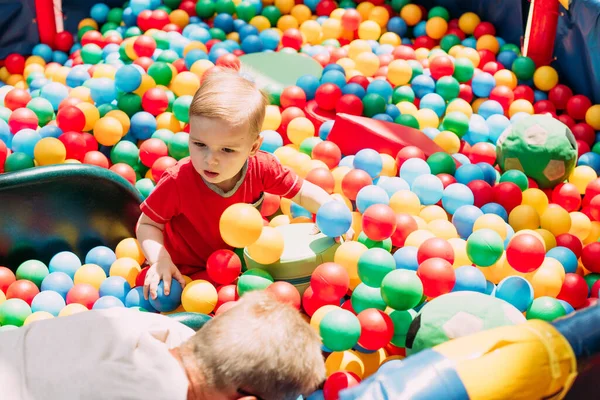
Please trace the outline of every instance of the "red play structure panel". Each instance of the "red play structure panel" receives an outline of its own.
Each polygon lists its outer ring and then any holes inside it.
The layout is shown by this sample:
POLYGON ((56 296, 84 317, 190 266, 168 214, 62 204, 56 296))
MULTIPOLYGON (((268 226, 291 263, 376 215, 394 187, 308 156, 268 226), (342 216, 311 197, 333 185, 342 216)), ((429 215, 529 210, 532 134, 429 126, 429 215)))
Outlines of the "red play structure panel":
POLYGON ((437 152, 444 152, 444 150, 419 130, 394 123, 363 117, 340 113, 336 117, 331 131, 327 139, 337 144, 344 155, 352 155, 366 147, 395 157, 402 148, 409 146, 415 146, 419 148, 428 156, 437 152))

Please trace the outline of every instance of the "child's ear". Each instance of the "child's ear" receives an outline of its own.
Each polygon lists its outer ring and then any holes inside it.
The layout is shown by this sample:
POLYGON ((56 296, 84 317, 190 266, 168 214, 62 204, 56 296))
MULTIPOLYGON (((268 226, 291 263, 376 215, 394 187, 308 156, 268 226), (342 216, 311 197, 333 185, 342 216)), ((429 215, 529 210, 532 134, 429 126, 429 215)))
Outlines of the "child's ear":
POLYGON ((259 150, 261 146, 263 141, 263 138, 260 134, 253 144, 251 149, 250 154, 252 156, 256 154, 259 150))

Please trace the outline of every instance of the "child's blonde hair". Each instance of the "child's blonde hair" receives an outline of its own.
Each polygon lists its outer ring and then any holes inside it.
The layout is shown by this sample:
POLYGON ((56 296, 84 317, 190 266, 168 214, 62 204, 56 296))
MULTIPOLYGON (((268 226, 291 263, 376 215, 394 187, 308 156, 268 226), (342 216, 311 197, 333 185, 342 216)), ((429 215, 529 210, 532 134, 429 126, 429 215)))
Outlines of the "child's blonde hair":
POLYGON ((295 400, 299 395, 309 395, 325 380, 325 367, 321 349, 321 340, 315 330, 303 319, 298 311, 290 306, 277 300, 266 292, 254 291, 243 295, 235 306, 206 323, 188 342, 205 377, 207 385, 218 390, 241 388, 265 399, 295 400))
POLYGON ((229 69, 221 69, 207 74, 202 77, 202 82, 192 101, 189 110, 190 119, 195 116, 221 120, 233 126, 238 126, 248 121, 250 134, 259 136, 265 116, 266 107, 269 103, 268 96, 252 82, 240 75, 237 71, 229 69))

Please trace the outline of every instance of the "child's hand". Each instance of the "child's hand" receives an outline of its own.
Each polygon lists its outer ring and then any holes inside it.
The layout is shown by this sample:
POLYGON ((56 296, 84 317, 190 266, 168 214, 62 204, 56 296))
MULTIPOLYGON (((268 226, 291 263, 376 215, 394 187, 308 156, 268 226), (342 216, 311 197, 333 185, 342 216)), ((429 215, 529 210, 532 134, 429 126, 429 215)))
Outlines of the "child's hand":
POLYGON ((185 284, 185 280, 180 272, 170 259, 161 259, 149 268, 145 278, 143 290, 145 300, 148 300, 148 292, 150 292, 152 299, 156 299, 157 295, 157 287, 162 279, 164 282, 164 294, 167 295, 170 293, 170 289, 172 278, 176 279, 184 288, 185 284))
MULTIPOLYGON (((350 227, 348 231, 343 235, 343 237, 346 241, 350 241, 354 238, 355 233, 352 227, 350 227)), ((311 235, 315 235, 321 232, 317 225, 315 224, 312 231, 311 230, 311 235)), ((334 240, 339 243, 342 237, 338 237, 334 240)))

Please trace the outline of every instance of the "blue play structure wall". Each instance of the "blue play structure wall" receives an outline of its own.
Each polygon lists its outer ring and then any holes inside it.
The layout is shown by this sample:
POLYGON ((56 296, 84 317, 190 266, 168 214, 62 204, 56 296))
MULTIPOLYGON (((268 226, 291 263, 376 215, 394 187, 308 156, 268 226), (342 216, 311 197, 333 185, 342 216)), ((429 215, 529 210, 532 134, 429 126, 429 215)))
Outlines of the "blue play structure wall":
MULTIPOLYGON (((562 14, 559 20, 556 39, 555 52, 557 59, 554 64, 561 76, 576 92, 589 96, 594 103, 600 103, 600 49, 598 48, 600 39, 600 0, 571 0, 569 11, 561 9, 562 14)), ((417 4, 422 4, 428 8, 437 5, 445 6, 455 17, 466 11, 473 11, 497 27, 499 35, 509 42, 520 45, 524 31, 524 23, 527 19, 529 0, 415 0, 417 4)), ((0 61, 10 53, 15 52, 26 54, 38 43, 38 32, 35 20, 35 0, 0 0, 0 61)), ((88 17, 91 6, 99 1, 81 0, 62 0, 62 7, 65 17, 65 29, 76 33, 78 22, 82 19, 88 17)), ((125 0, 101 0, 111 7, 122 6, 125 0)))

